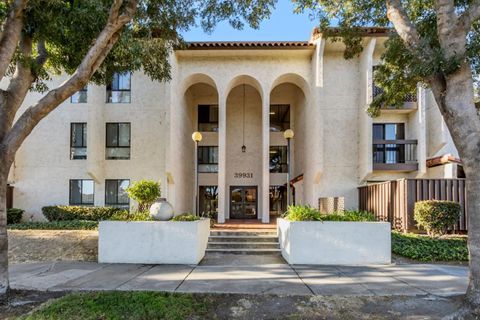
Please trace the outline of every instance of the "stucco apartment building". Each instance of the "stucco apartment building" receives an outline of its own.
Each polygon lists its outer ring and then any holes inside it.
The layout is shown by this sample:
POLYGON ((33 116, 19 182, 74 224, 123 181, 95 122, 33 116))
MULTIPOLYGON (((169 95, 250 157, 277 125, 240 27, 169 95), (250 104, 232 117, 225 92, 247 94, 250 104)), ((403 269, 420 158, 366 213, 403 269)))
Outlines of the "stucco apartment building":
MULTIPOLYGON (((419 86, 401 109, 385 108, 377 118, 371 118, 364 112, 378 90, 373 82, 374 67, 380 63, 388 30, 380 28, 364 29, 364 51, 356 58, 345 61, 343 43, 330 41, 315 31, 309 41, 283 42, 193 42, 185 49, 176 51, 171 55, 172 79, 166 83, 153 82, 141 72, 115 75, 110 86, 90 85, 63 104, 43 121, 25 142, 18 153, 8 181, 14 189, 13 205, 26 210, 26 218, 42 219, 41 207, 49 205, 131 206, 124 190, 131 182, 141 179, 153 179, 161 182, 162 195, 173 205, 176 214, 195 211, 195 174, 198 167, 200 212, 218 210, 218 220, 256 218, 268 223, 271 214, 283 213, 286 206, 287 156, 287 141, 282 133, 291 128, 295 134, 291 142, 292 196, 296 203, 318 206, 320 198, 340 198, 346 208, 356 208, 358 204, 357 187, 366 183, 401 178, 455 178, 462 175, 457 152, 430 92, 419 86), (203 138, 196 149, 191 136, 194 131, 201 131, 203 138)), ((39 95, 32 93, 27 99, 25 106, 38 99, 39 95)), ((53 87, 65 79, 59 76, 51 82, 53 87)))

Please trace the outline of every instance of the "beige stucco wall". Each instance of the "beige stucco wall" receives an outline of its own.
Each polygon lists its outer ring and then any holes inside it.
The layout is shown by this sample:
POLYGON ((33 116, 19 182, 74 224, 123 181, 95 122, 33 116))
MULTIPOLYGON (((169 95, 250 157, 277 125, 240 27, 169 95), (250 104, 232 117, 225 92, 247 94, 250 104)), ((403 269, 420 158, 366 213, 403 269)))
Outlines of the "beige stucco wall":
MULTIPOLYGON (((163 195, 172 203, 177 214, 194 211, 195 165, 195 148, 190 136, 197 128, 196 109, 199 104, 219 104, 220 128, 219 133, 205 133, 201 145, 219 146, 219 173, 199 175, 199 185, 218 185, 220 196, 219 206, 220 220, 228 217, 230 185, 258 185, 260 217, 264 222, 268 221, 268 186, 286 183, 286 174, 270 174, 268 168, 269 145, 286 145, 282 133, 269 133, 269 104, 291 104, 291 119, 295 137, 292 142, 292 178, 301 174, 305 177, 297 189, 296 198, 303 203, 317 206, 319 197, 345 196, 345 206, 352 209, 357 206, 357 186, 368 181, 379 181, 397 178, 446 175, 445 171, 425 169, 423 163, 427 158, 447 152, 456 152, 431 96, 427 91, 418 109, 407 113, 384 113, 374 120, 365 115, 365 109, 371 99, 371 67, 379 61, 381 50, 381 40, 365 39, 366 49, 359 58, 344 60, 341 44, 318 39, 314 48, 290 50, 191 50, 178 51, 171 56, 172 80, 167 83, 152 82, 140 71, 132 76, 132 104, 105 104, 105 86, 88 86, 88 104, 72 104, 66 102, 43 121, 26 141, 18 154, 10 179, 15 187, 15 205, 27 210, 27 215, 39 220, 41 206, 68 203, 68 179, 95 179, 95 205, 104 205, 104 179, 152 179, 161 181, 163 195), (419 140, 419 159, 422 163, 421 171, 408 173, 371 171, 371 124, 375 122, 404 122, 406 126, 406 138, 419 140), (131 160, 105 161, 105 122, 130 122, 132 131, 131 160), (74 160, 69 159, 70 122, 88 122, 88 160, 74 160), (246 153, 241 153, 242 137, 242 108, 243 84, 246 88, 246 153), (234 179, 234 172, 246 172, 254 174, 252 179, 234 179)), ((25 103, 25 107, 38 99, 39 94, 31 94, 25 103)), ((52 82, 51 87, 62 81, 60 77, 52 82)))

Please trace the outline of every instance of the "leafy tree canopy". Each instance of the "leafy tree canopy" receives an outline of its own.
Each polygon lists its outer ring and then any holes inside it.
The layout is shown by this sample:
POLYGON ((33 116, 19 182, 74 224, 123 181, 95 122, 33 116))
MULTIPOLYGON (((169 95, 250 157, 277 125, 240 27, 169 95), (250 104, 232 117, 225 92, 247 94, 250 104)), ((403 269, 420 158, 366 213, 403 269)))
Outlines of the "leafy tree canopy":
MULTIPOLYGON (((383 62, 374 76, 376 84, 383 89, 383 94, 377 95, 367 111, 373 116, 378 115, 380 107, 384 104, 398 107, 402 106, 408 95, 415 91, 418 83, 425 83, 425 79, 438 73, 446 77, 458 69, 462 60, 467 58, 471 64, 474 78, 477 78, 480 72, 480 41, 478 35, 480 28, 478 22, 474 22, 467 38, 467 45, 466 56, 462 54, 447 57, 441 48, 437 32, 437 20, 434 0, 407 0, 401 2, 406 14, 417 30, 421 40, 420 44, 414 51, 408 50, 401 38, 393 30, 385 45, 386 49, 382 57, 383 62)), ((392 27, 387 15, 386 0, 292 0, 297 6, 297 11, 312 10, 320 22, 320 28, 327 37, 332 36, 328 31, 328 27, 334 24, 338 25, 342 39, 346 46, 345 57, 350 58, 357 56, 362 52, 362 40, 359 34, 360 28, 369 26, 392 27)), ((458 15, 465 13, 469 6, 471 1, 467 0, 455 0, 455 10, 458 15)))
MULTIPOLYGON (((163 81, 170 79, 170 67, 168 61, 168 55, 172 49, 183 45, 183 40, 180 33, 200 23, 205 31, 211 31, 218 22, 226 20, 235 28, 241 28, 246 24, 256 29, 262 20, 268 18, 276 0, 252 0, 246 1, 224 0, 181 0, 177 1, 159 0, 139 0, 137 6, 135 17, 124 29, 112 50, 91 80, 96 83, 105 83, 110 80, 113 72, 134 71, 142 69, 153 80, 163 81)), ((23 33, 29 36, 33 41, 34 53, 38 56, 41 50, 45 50, 47 61, 43 64, 35 63, 36 56, 30 57, 25 56, 18 50, 8 72, 11 76, 15 71, 15 65, 21 58, 26 62, 30 62, 35 74, 35 81, 31 89, 39 91, 47 91, 46 80, 50 79, 51 75, 63 72, 74 73, 89 49, 88 44, 93 43, 106 24, 113 0, 29 0, 24 20, 23 33)), ((0 21, 5 21, 9 8, 13 1, 1 1, 0 6, 0 21)), ((124 6, 129 5, 126 0, 124 6)))

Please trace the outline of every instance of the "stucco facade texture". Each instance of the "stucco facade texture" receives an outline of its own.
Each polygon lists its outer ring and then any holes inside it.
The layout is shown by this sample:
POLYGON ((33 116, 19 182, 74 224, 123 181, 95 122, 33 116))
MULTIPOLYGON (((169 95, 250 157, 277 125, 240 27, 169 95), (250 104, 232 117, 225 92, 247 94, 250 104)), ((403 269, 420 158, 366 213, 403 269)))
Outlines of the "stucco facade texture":
MULTIPOLYGON (((364 111, 373 97, 373 66, 380 63, 384 39, 380 37, 364 37, 365 51, 358 57, 346 61, 343 56, 344 45, 320 38, 303 47, 220 49, 213 47, 179 50, 171 54, 172 80, 165 83, 154 82, 141 72, 133 73, 131 80, 131 103, 106 103, 106 90, 104 86, 88 85, 88 103, 76 104, 66 101, 42 122, 27 139, 18 153, 10 175, 10 182, 14 187, 14 206, 26 210, 26 219, 42 220, 41 207, 49 205, 69 204, 69 179, 93 179, 95 183, 95 205, 105 205, 105 179, 153 179, 161 182, 162 194, 173 206, 176 214, 195 211, 195 146, 190 134, 197 130, 197 105, 218 105, 218 132, 204 132, 199 146, 218 146, 218 173, 199 173, 199 185, 204 186, 218 186, 218 221, 223 222, 230 217, 230 186, 255 186, 258 191, 257 200, 258 219, 269 222, 270 186, 286 185, 286 173, 270 173, 269 164, 270 146, 283 146, 287 144, 281 132, 270 132, 270 104, 290 104, 290 125, 295 134, 292 144, 292 178, 304 175, 295 193, 295 202, 317 206, 319 197, 344 197, 346 208, 357 208, 357 187, 364 183, 406 177, 429 177, 442 178, 455 171, 443 168, 426 168, 426 159, 447 154, 458 156, 431 93, 419 86, 417 103, 409 110, 386 110, 377 118, 371 119, 364 111), (374 171, 372 163, 372 127, 373 123, 405 123, 405 139, 417 140, 416 154, 418 171, 374 171), (131 126, 131 156, 129 160, 105 160, 105 123, 128 122, 131 126), (87 122, 87 160, 70 160, 70 123, 87 122), (236 173, 248 173, 247 177, 237 177, 236 173), (246 153, 240 150, 245 143, 246 153)), ((33 92, 25 100, 24 109, 40 97, 33 92)), ((63 81, 63 76, 52 80, 51 87, 63 81)))

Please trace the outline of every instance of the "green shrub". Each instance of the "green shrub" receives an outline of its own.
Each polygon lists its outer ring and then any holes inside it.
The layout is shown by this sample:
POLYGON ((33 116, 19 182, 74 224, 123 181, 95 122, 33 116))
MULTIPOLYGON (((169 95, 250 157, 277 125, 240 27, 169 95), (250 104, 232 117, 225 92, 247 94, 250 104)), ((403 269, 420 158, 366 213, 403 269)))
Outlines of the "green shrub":
POLYGON ((9 208, 11 209, 7 209, 7 224, 15 224, 20 222, 21 221, 24 210, 16 208, 9 208))
POLYGON ((98 228, 98 221, 74 220, 69 221, 62 221, 40 222, 36 222, 20 223, 9 225, 7 229, 16 230, 27 230, 31 229, 42 230, 94 230, 98 228))
POLYGON ((371 213, 367 211, 351 210, 344 210, 343 214, 346 219, 346 221, 350 221, 367 222, 377 221, 374 215, 374 214, 371 213))
POLYGON ((118 208, 108 207, 95 207, 73 206, 48 206, 42 208, 43 215, 50 221, 60 221, 83 220, 98 221, 103 220, 107 220, 111 218, 114 214, 122 210, 118 208))
POLYGON ((405 234, 394 231, 392 231, 392 253, 403 256, 408 258, 425 262, 436 261, 468 261, 468 255, 467 238, 432 238, 428 236, 412 234, 405 234))
POLYGON ((171 219, 171 221, 196 221, 200 220, 200 217, 197 216, 190 213, 184 213, 184 214, 177 216, 171 219))
POLYGON ((300 205, 293 205, 289 206, 285 216, 285 218, 291 221, 321 221, 322 217, 319 211, 316 209, 307 205, 306 206, 300 205))
POLYGON ((430 236, 441 235, 445 234, 458 220, 460 216, 461 207, 458 203, 449 201, 427 200, 429 201, 420 201, 415 203, 414 213, 414 217, 417 222, 418 226, 424 228, 430 236))
POLYGON ((139 205, 139 211, 144 211, 148 210, 151 205, 161 196, 160 185, 159 183, 152 180, 142 180, 135 182, 126 190, 130 198, 136 201, 139 205))
POLYGON ((130 212, 126 210, 122 210, 114 214, 109 220, 120 221, 149 221, 153 220, 150 216, 149 212, 147 211, 139 212, 141 211, 130 212))

